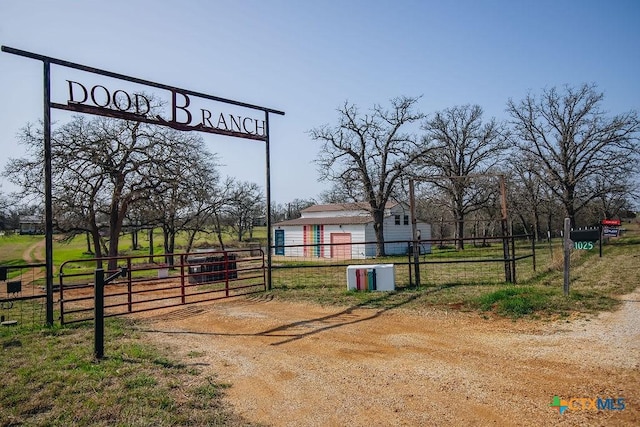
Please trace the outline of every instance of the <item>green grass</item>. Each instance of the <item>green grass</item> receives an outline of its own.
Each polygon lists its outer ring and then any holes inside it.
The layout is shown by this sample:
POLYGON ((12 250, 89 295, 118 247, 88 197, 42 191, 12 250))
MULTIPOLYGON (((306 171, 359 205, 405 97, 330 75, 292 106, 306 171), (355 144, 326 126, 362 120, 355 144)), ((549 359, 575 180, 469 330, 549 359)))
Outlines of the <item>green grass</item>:
POLYGON ((92 355, 93 346, 91 325, 82 325, 72 328, 31 329, 21 328, 0 328, 2 386, 0 390, 0 425, 102 426, 195 425, 248 425, 223 406, 224 390, 229 386, 193 367, 172 359, 160 350, 142 343, 127 321, 110 319, 105 324, 106 358, 97 362, 92 355))
MULTIPOLYGON (((640 228, 637 224, 627 225, 629 231, 623 238, 613 239, 603 247, 603 258, 598 257, 598 251, 574 251, 572 255, 570 291, 569 296, 564 296, 562 250, 557 241, 550 250, 548 244, 542 244, 537 247, 536 263, 538 267, 534 273, 531 258, 518 262, 518 285, 505 284, 500 275, 501 264, 491 264, 495 270, 489 274, 489 264, 446 264, 448 271, 437 271, 443 266, 438 264, 421 267, 422 285, 418 290, 409 286, 407 266, 396 266, 396 292, 355 292, 346 290, 345 267, 276 269, 273 274, 274 287, 270 294, 279 299, 312 302, 325 305, 358 306, 385 310, 397 308, 420 311, 426 308, 450 310, 476 311, 483 315, 488 313, 514 318, 554 318, 575 315, 588 315, 615 309, 619 304, 617 297, 632 292, 640 282, 640 270, 637 266, 640 253, 640 228), (435 277, 439 283, 429 282, 435 277)), ((446 250, 456 257, 477 257, 496 252, 496 248, 472 248, 464 251, 446 250)), ((435 250, 433 254, 426 257, 443 257, 443 251, 435 250)))
MULTIPOLYGON (((0 236, 0 265, 12 265, 24 263, 22 256, 24 251, 34 244, 44 240, 44 235, 37 236, 12 234, 10 235, 0 236)), ((53 257, 54 265, 58 266, 67 260, 80 259, 89 259, 95 256, 91 253, 87 253, 86 235, 79 235, 69 241, 61 241, 58 236, 54 236, 53 249, 53 257)), ((138 239, 138 250, 132 250, 132 243, 130 234, 121 235, 119 242, 119 254, 134 255, 149 255, 149 249, 148 232, 140 232, 138 239)), ((243 246, 252 243, 259 243, 263 244, 266 240, 266 227, 257 227, 254 231, 254 239, 250 242, 237 242, 234 235, 228 231, 222 234, 226 245, 234 247, 243 246)), ((217 236, 201 234, 194 244, 194 248, 219 247, 217 236)), ((160 255, 164 253, 162 234, 158 229, 154 234, 154 255, 160 255)), ((179 233, 176 239, 176 251, 179 252, 185 248, 187 241, 185 233, 179 233)), ((244 239, 249 239, 247 234, 244 239)))
MULTIPOLYGON (((277 269, 273 272, 273 288, 271 295, 284 300, 297 300, 323 304, 385 308, 400 307, 419 310, 427 307, 447 309, 489 311, 502 316, 520 317, 525 316, 567 316, 573 313, 594 313, 615 308, 618 304, 616 297, 632 291, 640 281, 640 270, 636 267, 640 243, 640 227, 636 224, 625 224, 629 231, 624 237, 611 240, 604 248, 604 256, 600 258, 597 251, 574 251, 572 257, 571 292, 568 298, 563 295, 562 252, 559 242, 554 240, 552 247, 545 243, 537 246, 536 272, 531 258, 518 261, 518 285, 511 288, 504 284, 503 266, 499 263, 467 264, 429 264, 421 269, 421 286, 418 290, 409 286, 408 265, 396 266, 396 291, 382 294, 377 292, 346 292, 345 267, 333 267, 315 268, 312 261, 277 261, 283 264, 298 267, 277 269)), ((433 254, 423 255, 422 260, 500 257, 502 249, 500 243, 487 247, 475 247, 468 245, 464 251, 457 251, 453 248, 441 249, 434 248, 433 254)), ((80 236, 65 247, 59 242, 54 247, 55 259, 81 258, 85 247, 84 237, 80 236)), ((10 241, 13 253, 22 253, 16 246, 21 238, 27 246, 35 241, 33 236, 17 236, 10 241)), ((407 257, 388 257, 375 262, 405 262, 407 257)), ((123 249, 130 244, 129 236, 123 236, 121 242, 123 249)), ((520 254, 525 253, 528 244, 521 244, 516 252, 520 254)), ((144 247, 146 237, 141 235, 140 244, 144 247)))
MULTIPOLYGON (((18 327, 0 327, 0 370, 3 374, 0 390, 0 425, 102 426, 195 425, 248 425, 245 421, 223 406, 224 391, 231 386, 217 380, 214 374, 201 372, 198 360, 207 355, 200 351, 190 351, 184 360, 175 360, 170 348, 161 349, 145 344, 128 320, 110 318, 105 323, 105 359, 96 362, 93 357, 93 330, 90 324, 52 328, 28 327, 21 322, 18 327)), ((636 223, 629 234, 606 245, 602 259, 594 252, 581 252, 572 260, 570 296, 564 296, 561 251, 555 247, 553 255, 540 247, 537 273, 513 286, 475 278, 460 280, 454 275, 438 285, 422 286, 418 289, 408 286, 405 277, 399 274, 401 282, 395 292, 358 292, 346 290, 344 267, 320 269, 284 269, 273 272, 278 284, 269 294, 275 298, 349 307, 364 307, 376 310, 409 310, 415 312, 434 310, 477 312, 481 316, 502 316, 510 318, 553 318, 593 314, 618 307, 617 297, 633 291, 640 282, 638 259, 640 252, 640 231, 636 223)), ((38 238, 30 235, 4 241, 0 254, 11 262, 38 238)), ((84 241, 73 242, 68 246, 68 257, 84 249, 84 241)))
POLYGON ((44 236, 17 235, 13 234, 9 235, 0 236, 0 263, 3 265, 7 265, 24 264, 23 253, 29 246, 42 240, 44 236))
POLYGON ((525 287, 508 286, 502 289, 485 294, 478 298, 477 302, 481 310, 486 311, 494 311, 500 314, 516 318, 542 310, 546 307, 549 295, 554 292, 529 286, 525 287))

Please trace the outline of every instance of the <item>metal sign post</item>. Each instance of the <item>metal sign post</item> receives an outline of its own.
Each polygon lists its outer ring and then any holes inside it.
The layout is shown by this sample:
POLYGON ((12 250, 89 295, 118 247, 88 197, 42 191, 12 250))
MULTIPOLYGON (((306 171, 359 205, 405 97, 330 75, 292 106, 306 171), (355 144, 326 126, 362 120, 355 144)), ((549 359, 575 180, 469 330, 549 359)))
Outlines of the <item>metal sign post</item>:
POLYGON ((573 244, 570 238, 571 228, 571 222, 570 218, 564 218, 564 229, 563 233, 564 249, 564 284, 563 288, 565 297, 569 295, 570 287, 570 277, 569 273, 570 267, 570 260, 572 245, 573 244))
POLYGON ((44 151, 46 275, 46 316, 48 325, 53 325, 53 244, 52 183, 51 150, 51 108, 170 127, 182 131, 196 131, 262 141, 266 143, 266 203, 268 254, 268 280, 267 287, 271 290, 271 211, 269 143, 269 114, 285 115, 281 111, 180 88, 87 66, 9 47, 1 46, 3 52, 41 61, 44 65, 43 79, 44 83, 44 151), (144 93, 130 93, 122 88, 111 88, 106 85, 67 80, 68 98, 66 103, 52 102, 50 81, 51 65, 67 68, 163 90, 170 93, 170 114, 165 117, 151 112, 151 103, 144 93), (250 116, 244 117, 233 113, 214 115, 208 108, 195 108, 191 103, 192 98, 211 101, 249 110, 264 112, 265 116, 264 122, 250 116))
POLYGON ((415 203, 414 184, 414 180, 410 178, 409 182, 410 194, 410 212, 411 216, 412 236, 413 244, 412 242, 413 258, 415 273, 415 283, 416 289, 420 288, 420 274, 419 251, 419 240, 417 227, 416 208, 415 203))
POLYGON ((94 278, 94 355, 96 359, 102 359, 104 355, 104 286, 118 277, 126 277, 127 272, 127 268, 123 268, 118 272, 113 274, 105 279, 104 275, 105 273, 102 268, 95 269, 94 278))

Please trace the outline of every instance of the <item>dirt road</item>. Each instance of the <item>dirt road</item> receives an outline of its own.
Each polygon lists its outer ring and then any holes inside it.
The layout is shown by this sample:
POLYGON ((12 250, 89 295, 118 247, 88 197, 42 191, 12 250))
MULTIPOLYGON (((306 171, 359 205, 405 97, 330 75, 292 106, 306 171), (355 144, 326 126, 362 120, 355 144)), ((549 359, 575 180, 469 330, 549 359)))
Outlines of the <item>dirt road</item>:
POLYGON ((22 255, 22 259, 27 263, 32 263, 32 264, 45 262, 45 240, 43 239, 31 245, 24 251, 22 255))
POLYGON ((262 299, 228 301, 205 306, 191 306, 166 314, 155 314, 145 320, 142 327, 146 339, 169 348, 190 363, 232 385, 227 391, 227 399, 236 411, 251 421, 275 426, 528 425, 640 425, 640 290, 625 297, 621 311, 603 314, 597 318, 555 321, 513 321, 502 319, 486 319, 475 313, 432 311, 417 313, 350 308, 332 308, 262 299), (624 409, 589 410, 591 399, 616 399, 613 406, 620 408, 618 398, 624 399, 624 409), (554 395, 566 400, 577 398, 563 414, 551 405, 554 395))

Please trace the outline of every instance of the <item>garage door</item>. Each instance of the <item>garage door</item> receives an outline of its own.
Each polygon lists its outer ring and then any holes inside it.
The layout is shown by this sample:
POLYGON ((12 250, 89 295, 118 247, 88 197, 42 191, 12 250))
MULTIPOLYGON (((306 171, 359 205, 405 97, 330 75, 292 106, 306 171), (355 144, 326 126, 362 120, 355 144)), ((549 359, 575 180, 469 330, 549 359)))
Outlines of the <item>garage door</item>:
POLYGON ((331 241, 331 258, 342 259, 351 259, 352 255, 351 242, 351 233, 331 233, 330 237, 331 241))

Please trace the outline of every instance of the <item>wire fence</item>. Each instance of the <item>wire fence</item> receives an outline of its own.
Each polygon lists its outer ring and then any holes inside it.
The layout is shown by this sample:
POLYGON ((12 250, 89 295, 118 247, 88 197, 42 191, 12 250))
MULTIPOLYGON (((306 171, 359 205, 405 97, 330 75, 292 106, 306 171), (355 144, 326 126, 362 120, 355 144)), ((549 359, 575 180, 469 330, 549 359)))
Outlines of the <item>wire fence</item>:
MULTIPOLYGON (((399 288, 415 286, 420 275, 420 285, 433 286, 464 283, 471 284, 517 282, 531 279, 536 275, 539 261, 548 263, 550 255, 543 255, 543 259, 538 259, 541 254, 536 249, 536 244, 529 235, 518 236, 459 239, 442 239, 420 240, 416 246, 418 254, 413 253, 413 241, 394 241, 384 243, 384 256, 361 256, 368 253, 376 253, 377 242, 323 244, 280 246, 274 252, 286 255, 275 255, 272 260, 272 282, 274 288, 331 287, 346 287, 346 269, 350 266, 361 266, 394 264, 395 286, 399 288), (464 249, 458 249, 462 240, 464 249)), ((561 250, 556 251, 562 256, 561 250)))
POLYGON ((46 298, 44 274, 45 264, 23 264, 17 265, 0 266, 0 326, 13 326, 17 325, 34 326, 42 326, 46 320, 46 298))
MULTIPOLYGON (((522 283, 553 270, 561 271, 563 266, 562 240, 535 243, 529 235, 464 240, 464 249, 457 248, 460 239, 442 239, 420 240, 415 247, 412 241, 385 242, 385 256, 363 256, 359 254, 372 253, 379 249, 376 242, 299 245, 272 248, 274 252, 288 255, 272 255, 271 282, 273 289, 298 290, 303 292, 344 291, 348 289, 347 269, 377 265, 394 265, 394 287, 400 289, 415 286, 418 272, 421 286, 439 286, 457 284, 481 285, 486 284, 522 283), (509 248, 505 257, 505 243, 509 248), (507 269, 511 276, 507 279, 507 269)), ((234 276, 217 277, 216 269, 225 263, 215 258, 216 253, 174 254, 176 265, 166 265, 168 255, 157 255, 150 264, 147 257, 124 257, 118 261, 129 269, 127 277, 117 280, 106 295, 115 301, 107 314, 114 315, 203 300, 222 298, 266 290, 264 254, 262 250, 240 250, 231 255, 238 258, 231 267, 225 265, 224 270, 233 270, 234 276)), ((0 266, 0 319, 3 325, 10 326, 15 324, 41 326, 46 322, 46 301, 44 264, 25 264, 19 265, 0 266)), ((54 308, 56 319, 67 321, 90 319, 93 305, 93 277, 96 259, 65 261, 56 279, 54 308)), ((577 265, 584 257, 584 251, 573 251, 570 264, 577 265)))
POLYGON ((161 309, 261 292, 266 290, 264 252, 248 248, 229 251, 207 251, 153 256, 151 260, 146 256, 123 256, 110 258, 69 260, 63 263, 59 270, 58 300, 60 323, 65 324, 94 320, 95 299, 102 301, 104 317, 108 317, 161 309), (96 280, 96 266, 99 261, 118 265, 115 269, 104 271, 107 276, 112 276, 108 283, 96 280), (103 283, 102 299, 95 297, 96 283, 103 283))

